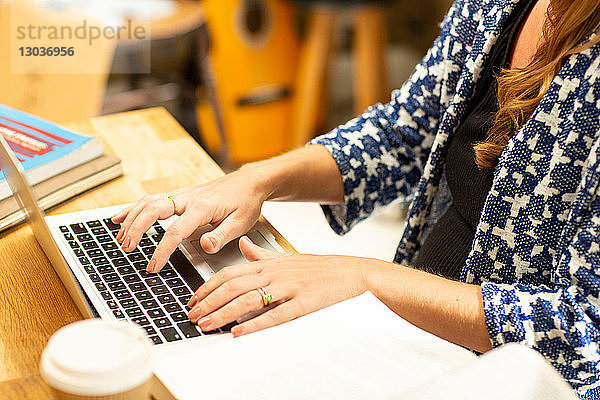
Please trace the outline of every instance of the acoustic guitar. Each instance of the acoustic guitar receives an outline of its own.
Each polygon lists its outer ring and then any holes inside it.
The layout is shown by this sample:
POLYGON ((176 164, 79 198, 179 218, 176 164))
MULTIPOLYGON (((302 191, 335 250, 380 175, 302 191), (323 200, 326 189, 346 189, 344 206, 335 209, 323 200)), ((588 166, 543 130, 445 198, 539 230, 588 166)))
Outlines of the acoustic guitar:
POLYGON ((299 48, 293 10, 289 4, 282 0, 202 0, 205 8, 210 46, 209 55, 204 61, 205 77, 208 82, 210 96, 200 101, 197 108, 199 122, 206 148, 214 153, 226 146, 230 161, 239 164, 269 157, 282 153, 289 148, 289 134, 291 118, 293 89, 296 76, 299 48))

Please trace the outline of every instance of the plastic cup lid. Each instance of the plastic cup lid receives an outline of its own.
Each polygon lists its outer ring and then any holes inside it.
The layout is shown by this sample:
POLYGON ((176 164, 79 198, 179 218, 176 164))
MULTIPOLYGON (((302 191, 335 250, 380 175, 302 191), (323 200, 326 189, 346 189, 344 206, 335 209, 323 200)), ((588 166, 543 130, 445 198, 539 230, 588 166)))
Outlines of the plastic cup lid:
POLYGON ((153 371, 153 355, 152 346, 144 331, 135 325, 127 322, 91 319, 74 323, 60 329, 51 337, 42 355, 40 368, 42 377, 53 387, 67 393, 83 395, 106 395, 120 392, 135 388, 149 379, 153 371))

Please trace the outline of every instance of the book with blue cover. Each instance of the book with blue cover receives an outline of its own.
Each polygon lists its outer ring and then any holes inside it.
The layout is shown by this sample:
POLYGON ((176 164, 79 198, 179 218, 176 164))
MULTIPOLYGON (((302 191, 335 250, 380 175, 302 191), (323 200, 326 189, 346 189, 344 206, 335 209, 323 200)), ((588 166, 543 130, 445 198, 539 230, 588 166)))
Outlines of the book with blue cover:
MULTIPOLYGON (((0 133, 8 143, 20 162, 31 185, 34 185, 102 155, 103 151, 102 144, 98 139, 73 132, 45 120, 0 104, 0 133)), ((0 200, 8 197, 12 194, 1 170, 0 171, 0 200)))

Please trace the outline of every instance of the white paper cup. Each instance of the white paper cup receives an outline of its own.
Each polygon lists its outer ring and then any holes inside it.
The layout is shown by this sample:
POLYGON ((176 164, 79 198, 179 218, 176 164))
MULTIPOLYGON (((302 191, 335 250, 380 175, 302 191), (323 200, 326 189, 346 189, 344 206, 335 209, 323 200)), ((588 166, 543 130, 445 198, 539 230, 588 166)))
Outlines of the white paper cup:
POLYGON ((107 321, 99 319, 91 319, 74 323, 60 329, 51 337, 42 355, 40 369, 43 379, 54 389, 59 399, 147 399, 149 395, 150 379, 153 372, 153 358, 152 345, 142 329, 130 323, 119 321, 107 321))

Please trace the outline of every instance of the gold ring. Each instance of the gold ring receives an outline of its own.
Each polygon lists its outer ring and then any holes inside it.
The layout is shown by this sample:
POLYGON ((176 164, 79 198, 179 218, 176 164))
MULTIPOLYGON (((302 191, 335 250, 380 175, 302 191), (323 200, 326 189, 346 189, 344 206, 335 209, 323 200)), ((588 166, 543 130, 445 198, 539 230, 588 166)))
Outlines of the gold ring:
POLYGON ((173 207, 174 211, 173 212, 174 214, 178 214, 178 212, 176 202, 173 196, 170 195, 166 197, 173 203, 173 207))
POLYGON ((273 298, 271 294, 267 292, 267 290, 263 287, 259 287, 261 288, 255 289, 258 291, 262 298, 263 302, 263 304, 265 307, 269 305, 273 300, 273 298))

